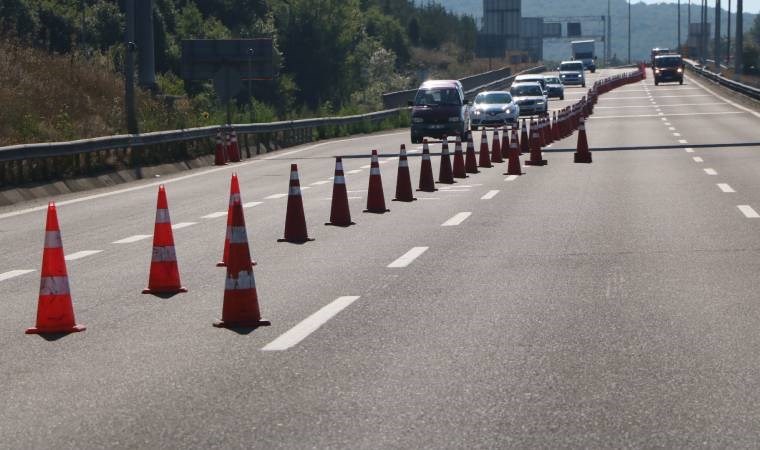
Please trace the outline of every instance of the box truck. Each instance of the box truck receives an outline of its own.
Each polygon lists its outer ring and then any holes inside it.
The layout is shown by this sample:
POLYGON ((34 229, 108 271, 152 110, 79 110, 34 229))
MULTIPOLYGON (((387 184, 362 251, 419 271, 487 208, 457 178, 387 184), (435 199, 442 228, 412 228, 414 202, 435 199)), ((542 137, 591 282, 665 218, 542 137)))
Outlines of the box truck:
POLYGON ((572 59, 582 61, 585 69, 589 70, 593 74, 596 68, 595 63, 596 59, 595 52, 595 40, 585 40, 583 41, 571 41, 572 55, 572 59))

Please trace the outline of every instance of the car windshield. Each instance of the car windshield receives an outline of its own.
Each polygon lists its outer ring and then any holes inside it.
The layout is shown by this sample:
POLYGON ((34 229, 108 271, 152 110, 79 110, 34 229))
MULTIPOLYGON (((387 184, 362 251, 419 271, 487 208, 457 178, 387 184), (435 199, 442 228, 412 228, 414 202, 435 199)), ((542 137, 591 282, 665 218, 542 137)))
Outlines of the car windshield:
POLYGON ((415 106, 436 106, 440 105, 453 106, 461 106, 461 100, 458 91, 453 88, 434 88, 430 89, 420 89, 417 94, 415 100, 415 106))
POLYGON ((666 67, 670 68, 675 67, 679 67, 682 65, 682 61, 680 57, 657 57, 655 60, 656 67, 666 67))
POLYGON ((474 101, 477 104, 507 104, 512 102, 512 98, 510 94, 505 92, 500 92, 496 93, 482 93, 477 95, 474 101))
POLYGON ((547 77, 546 79, 546 83, 549 84, 561 84, 561 82, 558 78, 554 77, 547 77))
POLYGON ((510 90, 511 94, 515 96, 542 96, 543 94, 542 90, 541 90, 540 86, 536 85, 515 85, 510 90))
POLYGON ((562 63, 559 68, 560 71, 582 71, 583 67, 582 63, 576 62, 572 62, 574 63, 562 63))

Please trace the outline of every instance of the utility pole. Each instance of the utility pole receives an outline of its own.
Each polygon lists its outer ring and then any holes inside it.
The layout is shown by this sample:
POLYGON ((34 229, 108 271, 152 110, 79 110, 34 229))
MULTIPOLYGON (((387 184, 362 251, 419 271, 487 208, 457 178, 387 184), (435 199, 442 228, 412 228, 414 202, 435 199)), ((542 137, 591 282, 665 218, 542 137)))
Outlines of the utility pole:
POLYGON ((681 53, 681 5, 680 0, 678 0, 677 5, 677 44, 676 48, 679 53, 681 53))
POLYGON ((735 55, 734 59, 735 69, 735 77, 737 77, 743 73, 743 62, 742 58, 743 44, 743 0, 737 0, 736 14, 735 47, 735 55))
POLYGON ((720 73, 721 51, 720 21, 721 7, 721 0, 715 0, 715 30, 714 45, 715 65, 716 73, 720 73))
POLYGON ((611 46, 612 42, 611 35, 611 0, 608 0, 607 9, 607 13, 606 34, 607 32, 606 47, 607 51, 606 58, 606 63, 609 67, 612 53, 611 46))
POLYGON ((631 62, 631 5, 630 0, 628 0, 628 50, 627 61, 629 65, 631 62))
POLYGON ((126 18, 127 22, 126 27, 125 52, 125 101, 126 123, 127 130, 129 134, 138 134, 138 127, 136 117, 134 90, 134 53, 136 49, 136 45, 134 41, 135 29, 135 0, 126 0, 126 18))
POLYGON ((731 0, 728 0, 728 5, 727 28, 727 38, 726 61, 727 67, 730 61, 731 53, 731 0))

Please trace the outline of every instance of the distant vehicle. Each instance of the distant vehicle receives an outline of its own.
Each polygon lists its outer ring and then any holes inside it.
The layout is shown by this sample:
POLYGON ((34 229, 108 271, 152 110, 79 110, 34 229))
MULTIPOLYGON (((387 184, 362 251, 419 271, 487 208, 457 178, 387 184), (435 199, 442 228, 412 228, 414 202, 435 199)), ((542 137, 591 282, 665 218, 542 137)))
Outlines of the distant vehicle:
POLYGON ((654 67, 655 57, 661 55, 668 54, 672 53, 670 49, 666 48, 654 48, 651 50, 650 61, 651 59, 650 65, 653 69, 654 67))
POLYGON ((581 41, 571 41, 572 59, 575 60, 582 61, 584 68, 588 70, 592 73, 594 73, 596 69, 595 63, 597 58, 595 55, 595 40, 585 40, 581 41))
POLYGON ((544 75, 536 74, 525 74, 516 76, 513 83, 515 83, 538 82, 541 86, 544 91, 546 90, 546 81, 544 75))
POLYGON ((449 136, 458 136, 465 140, 470 129, 469 118, 469 104, 465 99, 461 83, 457 80, 431 80, 425 82, 419 87, 414 100, 408 103, 412 108, 411 139, 412 143, 421 143, 424 137, 442 138, 449 136))
POLYGON ((476 130, 482 126, 502 126, 516 123, 520 114, 520 109, 510 93, 505 91, 489 91, 479 93, 475 98, 470 113, 471 130, 476 130))
POLYGON ((538 82, 524 82, 522 83, 514 83, 510 88, 510 93, 517 104, 519 108, 519 116, 544 115, 548 114, 548 100, 541 86, 538 82))
POLYGON ((559 98, 560 100, 564 100, 564 87, 561 81, 558 76, 552 75, 544 76, 546 85, 546 93, 549 98, 559 98))
POLYGON ((558 68, 560 79, 564 85, 579 85, 583 87, 586 87, 584 72, 584 67, 582 61, 563 61, 558 68))
POLYGON ((654 78, 655 86, 662 82, 677 82, 682 85, 683 81, 684 64, 681 55, 675 54, 667 54, 665 55, 660 55, 655 57, 653 66, 654 74, 654 78))

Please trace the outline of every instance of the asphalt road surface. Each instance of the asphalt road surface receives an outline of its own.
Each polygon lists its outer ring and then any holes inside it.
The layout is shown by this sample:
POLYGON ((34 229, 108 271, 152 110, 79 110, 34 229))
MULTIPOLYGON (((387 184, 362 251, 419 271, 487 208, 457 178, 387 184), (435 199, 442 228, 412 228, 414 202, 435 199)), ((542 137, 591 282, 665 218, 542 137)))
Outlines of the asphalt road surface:
MULTIPOLYGON (((758 147, 724 147, 720 144, 759 142, 758 114, 733 103, 690 76, 683 85, 654 85, 650 78, 603 95, 587 125, 590 147, 635 148, 593 153, 594 164, 573 164, 573 149, 576 135, 547 148, 548 167, 526 167, 522 177, 505 177, 503 164, 431 193, 416 192, 416 203, 392 202, 398 160, 380 158, 388 214, 364 214, 370 159, 345 159, 352 217, 357 224, 349 228, 327 227, 335 155, 368 155, 372 148, 391 155, 403 144, 416 153, 407 129, 322 142, 283 150, 225 167, 204 169, 56 199, 77 319, 88 330, 53 340, 23 334, 34 323, 45 217, 43 200, 0 209, 0 349, 0 448, 547 448, 756 447, 760 437, 760 173, 758 147), (243 333, 210 326, 221 314, 225 270, 214 266, 221 256, 231 172, 239 174, 261 310, 273 325, 243 333), (147 281, 158 182, 166 184, 182 281, 190 291, 167 299, 140 294, 147 281), (290 163, 298 163, 309 234, 317 240, 301 245, 276 242, 283 235, 290 163), (682 149, 634 150, 638 146, 683 144, 682 149)), ((582 88, 568 88, 565 104, 582 96, 582 88)), ((415 187, 420 160, 409 158, 415 187)))

